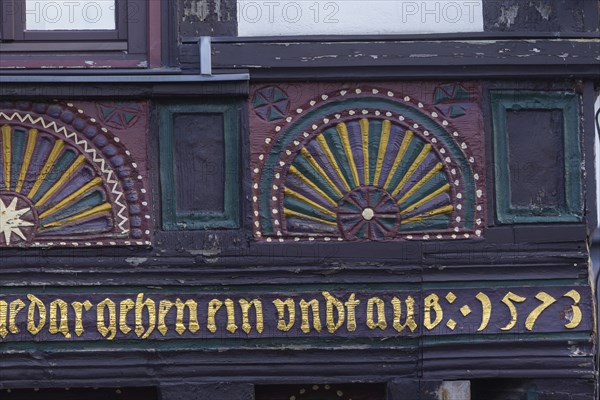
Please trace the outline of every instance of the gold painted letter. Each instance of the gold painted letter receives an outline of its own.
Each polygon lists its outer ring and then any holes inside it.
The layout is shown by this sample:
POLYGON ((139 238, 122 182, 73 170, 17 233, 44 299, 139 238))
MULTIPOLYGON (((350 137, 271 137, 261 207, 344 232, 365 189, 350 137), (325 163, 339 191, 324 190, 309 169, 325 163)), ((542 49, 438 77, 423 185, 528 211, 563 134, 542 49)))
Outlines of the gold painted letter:
POLYGON ((313 320, 313 327, 317 332, 321 332, 322 327, 320 319, 319 310, 319 304, 318 300, 314 299, 307 302, 303 299, 300 301, 301 317, 302 317, 301 330, 305 333, 310 333, 309 312, 308 314, 309 306, 312 310, 313 320))
POLYGON ((344 304, 328 292, 324 291, 322 293, 326 300, 326 322, 327 328, 330 333, 334 333, 336 331, 344 324, 345 318, 345 311, 344 304), (337 324, 335 321, 333 308, 335 307, 337 314, 337 324))
POLYGON ((387 327, 385 312, 385 304, 383 300, 377 297, 369 298, 367 305, 367 326, 372 330, 378 328, 384 331, 387 327), (373 316, 375 306, 377 309, 377 322, 374 321, 373 316))
POLYGON ((414 306, 415 300, 410 296, 408 296, 405 302, 406 304, 407 314, 406 319, 404 324, 401 324, 400 319, 401 321, 402 311, 401 309, 402 305, 402 301, 395 296, 391 301, 394 311, 394 315, 393 326, 396 331, 401 333, 407 326, 413 333, 417 327, 417 325, 414 319, 414 306))
POLYGON ((108 298, 105 299, 96 306, 97 310, 97 328, 100 334, 108 340, 113 340, 116 335, 117 331, 116 326, 116 308, 114 302, 108 298), (105 307, 108 308, 109 314, 109 324, 110 325, 106 326, 105 319, 105 315, 104 311, 105 307))
POLYGON ((439 303, 439 298, 436 294, 432 293, 424 299, 424 318, 423 325, 429 330, 433 329, 442 321, 443 317, 443 311, 439 303), (433 322, 431 320, 432 309, 436 316, 433 322))
POLYGON ((58 299, 50 303, 50 322, 49 331, 51 334, 62 333, 65 338, 71 338, 68 325, 68 305, 64 300, 58 299), (57 312, 60 308, 60 324, 61 325, 57 326, 57 312))
POLYGON ((251 330, 251 327, 249 319, 249 310, 253 305, 255 309, 256 321, 256 330, 259 334, 263 332, 264 324, 263 319, 262 304, 260 300, 256 299, 250 301, 250 302, 244 299, 240 299, 239 302, 242 312, 242 330, 247 334, 249 334, 251 330))
POLYGON ((43 328, 46 322, 46 308, 42 301, 35 296, 28 293, 27 297, 31 301, 30 305, 28 309, 28 331, 33 335, 38 334, 43 328), (35 312, 37 308, 39 315, 39 321, 38 325, 35 325, 35 312))
POLYGON ((277 329, 281 331, 288 332, 293 326, 295 322, 295 303, 293 299, 289 298, 284 301, 277 299, 273 301, 278 313, 278 320, 277 329), (289 321, 287 325, 285 322, 285 313, 286 307, 289 315, 289 321))
POLYGON ((144 293, 139 293, 136 299, 135 310, 135 331, 136 335, 142 339, 148 338, 155 328, 156 324, 156 307, 155 303, 152 299, 148 298, 144 300, 144 293), (143 312, 144 308, 148 308, 148 327, 146 330, 143 325, 143 312))

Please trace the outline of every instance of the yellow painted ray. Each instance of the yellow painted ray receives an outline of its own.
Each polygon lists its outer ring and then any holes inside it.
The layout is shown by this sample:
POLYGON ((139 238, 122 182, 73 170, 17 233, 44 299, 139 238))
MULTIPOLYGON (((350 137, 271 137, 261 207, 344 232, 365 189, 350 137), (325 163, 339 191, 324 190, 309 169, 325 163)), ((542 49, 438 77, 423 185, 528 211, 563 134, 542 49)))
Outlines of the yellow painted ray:
POLYGON ((65 219, 52 222, 42 226, 42 229, 46 229, 56 227, 63 226, 71 223, 80 221, 86 218, 94 216, 111 210, 112 206, 108 203, 104 203, 100 205, 74 216, 65 219))
POLYGON ((338 216, 333 212, 323 207, 317 203, 309 199, 301 194, 294 191, 286 187, 284 190, 285 195, 288 196, 295 198, 317 209, 322 212, 335 218, 338 216))
POLYGON ((343 174, 340 167, 335 159, 323 135, 319 134, 316 138, 321 148, 335 171, 343 184, 348 192, 351 190, 350 186, 343 174))
POLYGON ((58 139, 54 144, 54 145, 37 179, 32 188, 27 195, 28 198, 31 199, 35 196, 40 187, 45 180, 52 169, 61 152, 64 147, 64 141, 58 139))
POLYGON ((3 143, 2 147, 3 157, 3 164, 4 172, 5 186, 6 190, 10 190, 11 176, 11 128, 8 124, 1 127, 3 143))
POLYGON ((287 217, 295 217, 303 219, 308 219, 317 222, 333 226, 337 226, 337 223, 335 222, 328 221, 320 218, 298 212, 285 208, 284 209, 284 215, 287 217))
POLYGON ((397 201, 398 206, 407 199, 430 180, 434 176, 440 171, 442 170, 443 166, 441 163, 437 163, 429 172, 406 193, 404 194, 402 198, 397 201))
POLYGON ((412 141, 414 135, 412 131, 406 131, 402 142, 396 157, 392 165, 392 167, 383 186, 385 189, 389 191, 389 186, 406 152, 412 141))
POLYGON ((96 177, 85 185, 80 188, 76 191, 70 195, 66 197, 56 205, 39 215, 39 218, 42 219, 47 217, 53 214, 58 211, 64 207, 72 201, 83 195, 90 190, 101 185, 103 181, 100 177, 96 177))
POLYGON ((384 120, 382 127, 381 136, 379 145, 374 181, 374 185, 378 186, 382 169, 382 167, 386 152, 390 134, 391 128, 391 122, 388 120, 384 120))
POLYGON ((450 186, 451 185, 447 184, 415 203, 400 212, 401 215, 408 213, 424 204, 442 194, 450 191, 450 186))
POLYGON ((402 224, 407 224, 411 223, 418 222, 432 218, 438 215, 448 214, 452 212, 454 208, 451 204, 431 211, 412 217, 402 221, 402 224))
POLYGON ((421 151, 400 182, 392 193, 392 197, 395 197, 399 193, 406 183, 409 180, 425 159, 431 150, 432 146, 431 144, 426 144, 421 151))
POLYGON ((336 193, 341 197, 343 197, 342 193, 328 175, 323 169, 316 161, 314 157, 306 148, 302 148, 300 152, 301 152, 302 156, 306 159, 317 173, 322 176, 325 180, 336 193))
POLYGON ((351 170, 352 175, 354 180, 354 187, 360 186, 357 168, 354 159, 352 151, 349 140, 347 126, 343 123, 339 123, 336 127, 343 146, 346 157, 351 170))
POLYGON ((364 165, 364 185, 370 185, 369 154, 369 120, 364 118, 360 120, 362 140, 363 157, 364 165))
MULTIPOLYGON (((332 205, 337 207, 337 202, 330 197, 314 183, 300 172, 297 168, 291 165, 288 171, 299 179, 320 195, 327 201, 332 205)), ((342 196, 341 193, 340 191, 340 196, 342 196)))
POLYGON ((28 140, 22 164, 15 192, 21 192, 23 185, 25 181, 30 162, 34 151, 37 139, 38 129, 30 129, 29 132, 28 140))
POLYGON ((75 160, 66 170, 57 182, 35 203, 36 208, 42 205, 58 190, 75 174, 81 165, 83 165, 86 160, 84 156, 80 154, 75 160))

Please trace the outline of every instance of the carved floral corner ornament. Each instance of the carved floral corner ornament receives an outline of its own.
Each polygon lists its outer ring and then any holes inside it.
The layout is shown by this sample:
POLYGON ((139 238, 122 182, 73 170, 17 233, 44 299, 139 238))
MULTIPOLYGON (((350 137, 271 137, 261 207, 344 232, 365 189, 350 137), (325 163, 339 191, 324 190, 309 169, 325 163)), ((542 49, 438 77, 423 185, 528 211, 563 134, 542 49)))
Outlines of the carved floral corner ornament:
POLYGON ((22 102, 3 102, 0 106, 0 247, 149 245, 149 218, 145 192, 145 182, 129 152, 117 137, 95 119, 71 103, 34 103, 22 102))
POLYGON ((273 241, 298 240, 322 240, 327 241, 416 239, 421 240, 478 238, 482 236, 484 223, 483 134, 477 88, 447 85, 415 84, 407 88, 407 94, 401 92, 402 88, 387 89, 361 86, 319 93, 315 85, 304 90, 286 85, 255 88, 251 124, 254 217, 254 236, 259 240, 273 241), (414 96, 414 93, 431 93, 429 103, 414 96), (288 99, 286 91, 296 93, 288 99))

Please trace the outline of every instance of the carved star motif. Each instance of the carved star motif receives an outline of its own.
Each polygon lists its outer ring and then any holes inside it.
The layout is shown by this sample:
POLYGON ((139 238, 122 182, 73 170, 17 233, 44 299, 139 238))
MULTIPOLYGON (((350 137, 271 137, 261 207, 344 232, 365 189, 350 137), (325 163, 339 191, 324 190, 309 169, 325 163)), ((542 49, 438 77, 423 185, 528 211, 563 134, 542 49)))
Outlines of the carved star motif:
POLYGON ((34 224, 21 218, 21 217, 32 209, 28 207, 16 210, 18 198, 14 197, 8 206, 0 198, 0 235, 4 235, 6 245, 10 245, 11 238, 13 233, 25 241, 26 237, 20 228, 33 226, 34 224))

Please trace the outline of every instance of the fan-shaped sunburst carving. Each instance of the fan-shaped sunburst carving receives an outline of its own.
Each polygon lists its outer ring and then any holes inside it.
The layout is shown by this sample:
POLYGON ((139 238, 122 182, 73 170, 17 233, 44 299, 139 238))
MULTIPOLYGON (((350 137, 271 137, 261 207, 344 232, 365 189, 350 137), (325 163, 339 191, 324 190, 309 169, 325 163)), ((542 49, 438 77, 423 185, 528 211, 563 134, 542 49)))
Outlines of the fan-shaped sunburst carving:
POLYGON ((283 213, 285 217, 285 226, 289 234, 320 233, 351 239, 366 239, 377 240, 394 238, 400 232, 442 230, 450 227, 453 209, 451 184, 439 155, 428 142, 416 134, 389 120, 373 119, 361 119, 338 123, 309 138, 289 167, 283 190, 283 213))
POLYGON ((36 129, 4 124, 0 129, 0 200, 2 207, 0 218, 0 245, 13 245, 25 241, 55 237, 67 237, 71 235, 90 235, 109 232, 114 224, 114 213, 103 181, 92 164, 74 147, 64 140, 36 129))

